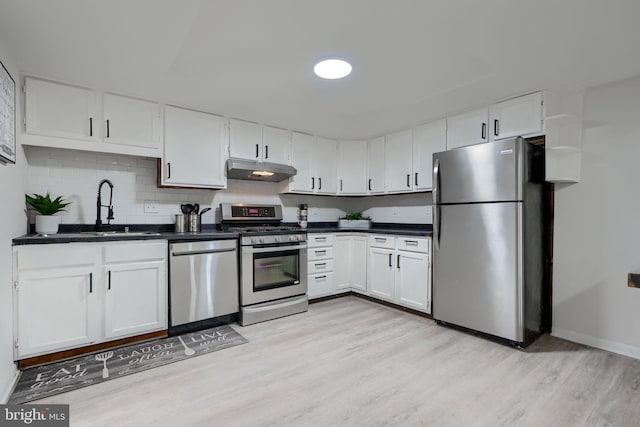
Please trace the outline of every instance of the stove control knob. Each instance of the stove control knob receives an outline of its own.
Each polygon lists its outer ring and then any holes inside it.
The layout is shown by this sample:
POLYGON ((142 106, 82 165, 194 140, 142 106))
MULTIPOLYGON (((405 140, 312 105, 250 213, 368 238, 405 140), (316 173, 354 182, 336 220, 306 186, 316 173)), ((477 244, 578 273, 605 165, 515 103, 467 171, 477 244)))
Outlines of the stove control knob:
POLYGON ((260 237, 259 239, 259 243, 264 243, 265 240, 264 237, 260 237))
POLYGON ((252 237, 251 239, 251 243, 254 244, 258 243, 257 242, 257 238, 256 237, 252 237))
POLYGON ((282 239, 278 236, 275 236, 274 239, 275 242, 280 242, 281 240, 282 239))
POLYGON ((294 235, 290 235, 288 238, 289 241, 293 241, 295 240, 295 236, 294 235))

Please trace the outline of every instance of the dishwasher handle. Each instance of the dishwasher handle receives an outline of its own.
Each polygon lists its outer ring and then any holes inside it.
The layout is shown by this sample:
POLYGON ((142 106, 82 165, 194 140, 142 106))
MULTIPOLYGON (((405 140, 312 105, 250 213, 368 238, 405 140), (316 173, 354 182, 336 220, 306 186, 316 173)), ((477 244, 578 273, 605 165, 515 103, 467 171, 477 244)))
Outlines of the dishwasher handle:
POLYGON ((182 251, 176 251, 171 253, 172 256, 185 256, 196 255, 209 254, 229 252, 236 252, 237 249, 233 248, 228 248, 224 249, 216 249, 204 250, 182 251))

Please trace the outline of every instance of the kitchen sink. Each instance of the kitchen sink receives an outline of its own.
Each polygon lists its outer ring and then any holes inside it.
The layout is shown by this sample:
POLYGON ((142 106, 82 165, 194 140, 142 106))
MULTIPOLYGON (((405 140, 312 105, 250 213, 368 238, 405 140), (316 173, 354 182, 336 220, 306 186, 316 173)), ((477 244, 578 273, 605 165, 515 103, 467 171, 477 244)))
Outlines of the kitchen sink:
POLYGON ((123 231, 106 231, 102 232, 88 231, 89 232, 69 233, 47 234, 37 236, 44 238, 79 238, 102 237, 108 237, 112 236, 116 237, 129 236, 135 237, 136 236, 158 236, 161 234, 157 232, 141 231, 142 232, 123 231))

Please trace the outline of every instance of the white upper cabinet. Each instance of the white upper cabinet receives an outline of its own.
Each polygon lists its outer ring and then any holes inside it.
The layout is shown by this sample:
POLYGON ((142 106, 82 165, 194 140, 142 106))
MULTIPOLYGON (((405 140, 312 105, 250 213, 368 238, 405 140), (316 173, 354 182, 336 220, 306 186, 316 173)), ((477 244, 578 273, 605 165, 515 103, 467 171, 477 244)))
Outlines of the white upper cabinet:
POLYGON ((25 88, 26 92, 25 105, 26 132, 32 134, 90 141, 98 141, 99 114, 98 107, 98 95, 95 91, 85 88, 57 83, 30 77, 25 77, 25 88))
POLYGON ((263 126, 262 133, 262 145, 263 161, 268 162, 282 164, 290 164, 290 146, 291 148, 290 134, 288 130, 267 126, 263 126))
POLYGON ((234 119, 229 119, 229 133, 230 157, 263 162, 267 162, 285 164, 290 164, 290 147, 289 130, 259 125, 260 124, 234 119))
POLYGON ((225 119, 219 116, 171 106, 165 106, 164 153, 162 167, 163 186, 189 186, 207 188, 226 188, 226 179, 224 170, 226 159, 225 119))
POLYGON ((337 141, 330 139, 318 137, 315 143, 314 150, 313 165, 315 170, 314 175, 317 180, 317 187, 315 191, 318 194, 336 194, 337 190, 337 171, 336 167, 337 145, 337 141))
POLYGON ((104 125, 104 141, 110 143, 138 147, 157 149, 161 149, 160 124, 160 109, 158 103, 120 95, 105 93, 103 97, 104 125))
POLYGON ((511 137, 541 134, 543 130, 543 104, 542 91, 493 104, 490 108, 491 137, 493 141, 511 137))
POLYGON ((234 119, 229 119, 229 140, 230 158, 239 158, 248 160, 261 161, 263 156, 262 149, 262 130, 260 124, 234 119))
POLYGON ((408 129, 385 136, 385 190, 389 193, 410 191, 413 189, 412 168, 412 130, 408 129))
POLYGON ((368 141, 367 145, 368 165, 368 173, 367 186, 368 194, 382 194, 385 190, 385 137, 379 137, 368 141))
POLYGON ((338 144, 338 194, 349 195, 363 195, 367 194, 367 142, 363 140, 361 141, 340 141, 338 144))
POLYGON ((488 125, 489 119, 489 112, 487 107, 446 118, 447 134, 447 149, 452 149, 464 146, 487 142, 489 139, 489 129, 488 125))
POLYGON ((413 132, 413 168, 414 174, 413 179, 414 191, 432 190, 432 154, 446 150, 446 139, 447 135, 446 120, 443 119, 438 121, 414 127, 413 132))
POLYGON ((330 194, 336 194, 337 188, 336 183, 337 179, 336 158, 337 142, 334 140, 318 137, 297 132, 292 132, 292 142, 291 146, 292 160, 292 166, 297 169, 297 174, 289 180, 288 191, 299 193, 330 194))
POLYGON ((312 166, 313 156, 314 136, 296 132, 292 132, 291 155, 292 166, 297 169, 296 175, 290 178, 289 185, 289 191, 294 192, 311 193, 316 189, 315 177, 312 176, 312 166))

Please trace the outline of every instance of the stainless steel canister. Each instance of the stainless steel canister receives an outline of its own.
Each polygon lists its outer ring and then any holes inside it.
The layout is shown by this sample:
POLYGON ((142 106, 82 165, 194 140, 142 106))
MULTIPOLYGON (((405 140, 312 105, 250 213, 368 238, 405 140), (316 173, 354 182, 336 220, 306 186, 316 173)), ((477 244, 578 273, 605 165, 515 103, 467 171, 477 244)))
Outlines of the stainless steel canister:
POLYGON ((190 227, 189 218, 190 220, 190 215, 180 214, 176 214, 175 217, 175 232, 178 233, 184 233, 188 231, 189 231, 190 227))
POLYGON ((189 221, 190 225, 189 226, 189 231, 193 233, 194 232, 200 232, 201 230, 201 217, 199 214, 193 213, 189 216, 189 221))

